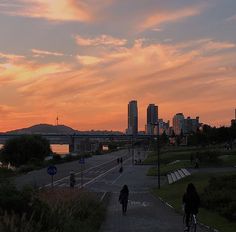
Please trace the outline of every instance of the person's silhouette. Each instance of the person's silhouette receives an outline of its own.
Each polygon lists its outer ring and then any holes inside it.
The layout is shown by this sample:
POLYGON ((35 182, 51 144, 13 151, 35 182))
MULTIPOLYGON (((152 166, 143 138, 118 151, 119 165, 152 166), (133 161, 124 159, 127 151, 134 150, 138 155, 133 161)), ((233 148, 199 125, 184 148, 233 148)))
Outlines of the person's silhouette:
POLYGON ((120 190, 119 201, 122 206, 122 210, 124 216, 125 215, 127 211, 128 200, 129 194, 129 190, 127 185, 124 185, 121 191, 120 190))
POLYGON ((189 231, 189 225, 190 215, 192 214, 196 215, 198 213, 198 209, 200 205, 200 199, 195 187, 192 183, 189 183, 186 190, 185 194, 183 196, 183 201, 184 209, 186 216, 186 221, 185 219, 186 227, 185 231, 189 231))

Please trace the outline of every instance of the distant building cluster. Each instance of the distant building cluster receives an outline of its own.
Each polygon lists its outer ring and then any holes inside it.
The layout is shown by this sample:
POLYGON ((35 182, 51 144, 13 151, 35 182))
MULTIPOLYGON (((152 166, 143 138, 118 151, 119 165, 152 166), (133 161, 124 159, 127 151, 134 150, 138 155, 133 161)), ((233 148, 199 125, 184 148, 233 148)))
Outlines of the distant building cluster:
MULTIPOLYGON (((197 130, 201 125, 199 121, 199 117, 193 118, 187 117, 186 119, 183 114, 184 113, 177 113, 173 118, 173 124, 172 128, 170 125, 170 121, 165 122, 163 119, 159 119, 158 114, 158 106, 154 104, 149 104, 147 108, 147 122, 145 126, 145 134, 151 135, 160 134, 160 135, 164 133, 169 136, 173 134, 177 135, 184 134, 182 135, 190 134, 197 131, 197 130)), ((129 102, 128 107, 128 127, 126 131, 127 134, 136 135, 139 133, 138 130, 138 105, 136 100, 133 100, 129 102)))
POLYGON ((173 118, 173 130, 176 135, 185 134, 190 134, 194 132, 195 133, 200 126, 199 117, 197 117, 194 119, 193 119, 189 117, 185 118, 183 114, 184 113, 177 113, 173 118))

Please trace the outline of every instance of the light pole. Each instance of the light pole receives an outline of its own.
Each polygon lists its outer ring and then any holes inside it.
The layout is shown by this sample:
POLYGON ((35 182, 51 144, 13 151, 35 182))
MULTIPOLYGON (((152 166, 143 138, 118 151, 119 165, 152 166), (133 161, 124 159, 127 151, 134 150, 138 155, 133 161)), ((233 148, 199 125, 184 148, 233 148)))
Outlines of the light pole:
POLYGON ((157 158, 157 168, 158 174, 157 172, 158 180, 158 189, 160 189, 160 139, 159 126, 159 122, 155 122, 157 123, 151 123, 151 125, 154 125, 154 129, 150 131, 152 132, 150 133, 153 133, 154 135, 155 127, 155 125, 157 129, 156 138, 156 142, 157 158))
POLYGON ((156 123, 157 127, 157 158, 158 174, 158 189, 160 189, 160 139, 159 126, 159 122, 156 123))

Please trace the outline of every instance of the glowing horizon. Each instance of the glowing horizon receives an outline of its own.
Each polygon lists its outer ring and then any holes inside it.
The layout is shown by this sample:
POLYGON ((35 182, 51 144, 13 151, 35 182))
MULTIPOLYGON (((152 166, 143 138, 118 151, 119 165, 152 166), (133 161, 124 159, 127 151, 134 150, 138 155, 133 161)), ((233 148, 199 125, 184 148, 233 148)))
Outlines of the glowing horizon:
POLYGON ((115 130, 124 131, 127 127, 127 103, 134 98, 138 101, 139 117, 139 129, 143 131, 146 121, 146 111, 148 104, 153 103, 159 106, 159 117, 171 121, 175 113, 182 112, 186 116, 194 117, 199 116, 201 122, 215 126, 230 125, 230 120, 234 118, 236 81, 236 14, 236 1, 204 0, 197 1, 175 0, 171 3, 158 0, 129 0, 125 1, 111 0, 59 0, 55 2, 44 0, 13 0, 0 2, 0 24, 1 28, 0 47, 0 128, 1 132, 27 127, 41 123, 55 124, 56 118, 59 114, 60 123, 78 130, 115 130))

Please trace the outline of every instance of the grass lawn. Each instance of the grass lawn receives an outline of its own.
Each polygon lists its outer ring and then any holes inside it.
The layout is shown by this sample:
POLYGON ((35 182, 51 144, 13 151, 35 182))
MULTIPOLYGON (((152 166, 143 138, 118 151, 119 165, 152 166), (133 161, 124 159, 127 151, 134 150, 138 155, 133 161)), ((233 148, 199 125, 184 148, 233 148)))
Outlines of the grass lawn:
MULTIPOLYGON (((160 174, 163 175, 167 175, 169 173, 178 169, 189 167, 191 166, 191 165, 190 161, 182 160, 178 161, 180 162, 173 163, 162 165, 160 167, 160 174)), ((157 176, 157 167, 152 167, 148 170, 147 175, 150 176, 157 176)))
POLYGON ((230 153, 219 157, 223 162, 224 165, 231 166, 236 166, 236 150, 235 153, 230 153))
MULTIPOLYGON (((219 175, 229 175, 233 173, 229 173, 219 174, 214 173, 212 174, 195 174, 185 178, 173 184, 164 186, 159 190, 156 188, 152 190, 153 194, 160 197, 166 201, 170 204, 180 213, 182 213, 181 207, 182 205, 182 197, 186 189, 187 184, 190 182, 194 183, 198 191, 199 195, 202 193, 204 189, 208 184, 209 179, 214 176, 219 175)), ((202 208, 200 208, 198 216, 198 220, 205 224, 215 228, 222 232, 235 232, 236 230, 236 223, 233 223, 216 213, 207 210, 202 208)))

